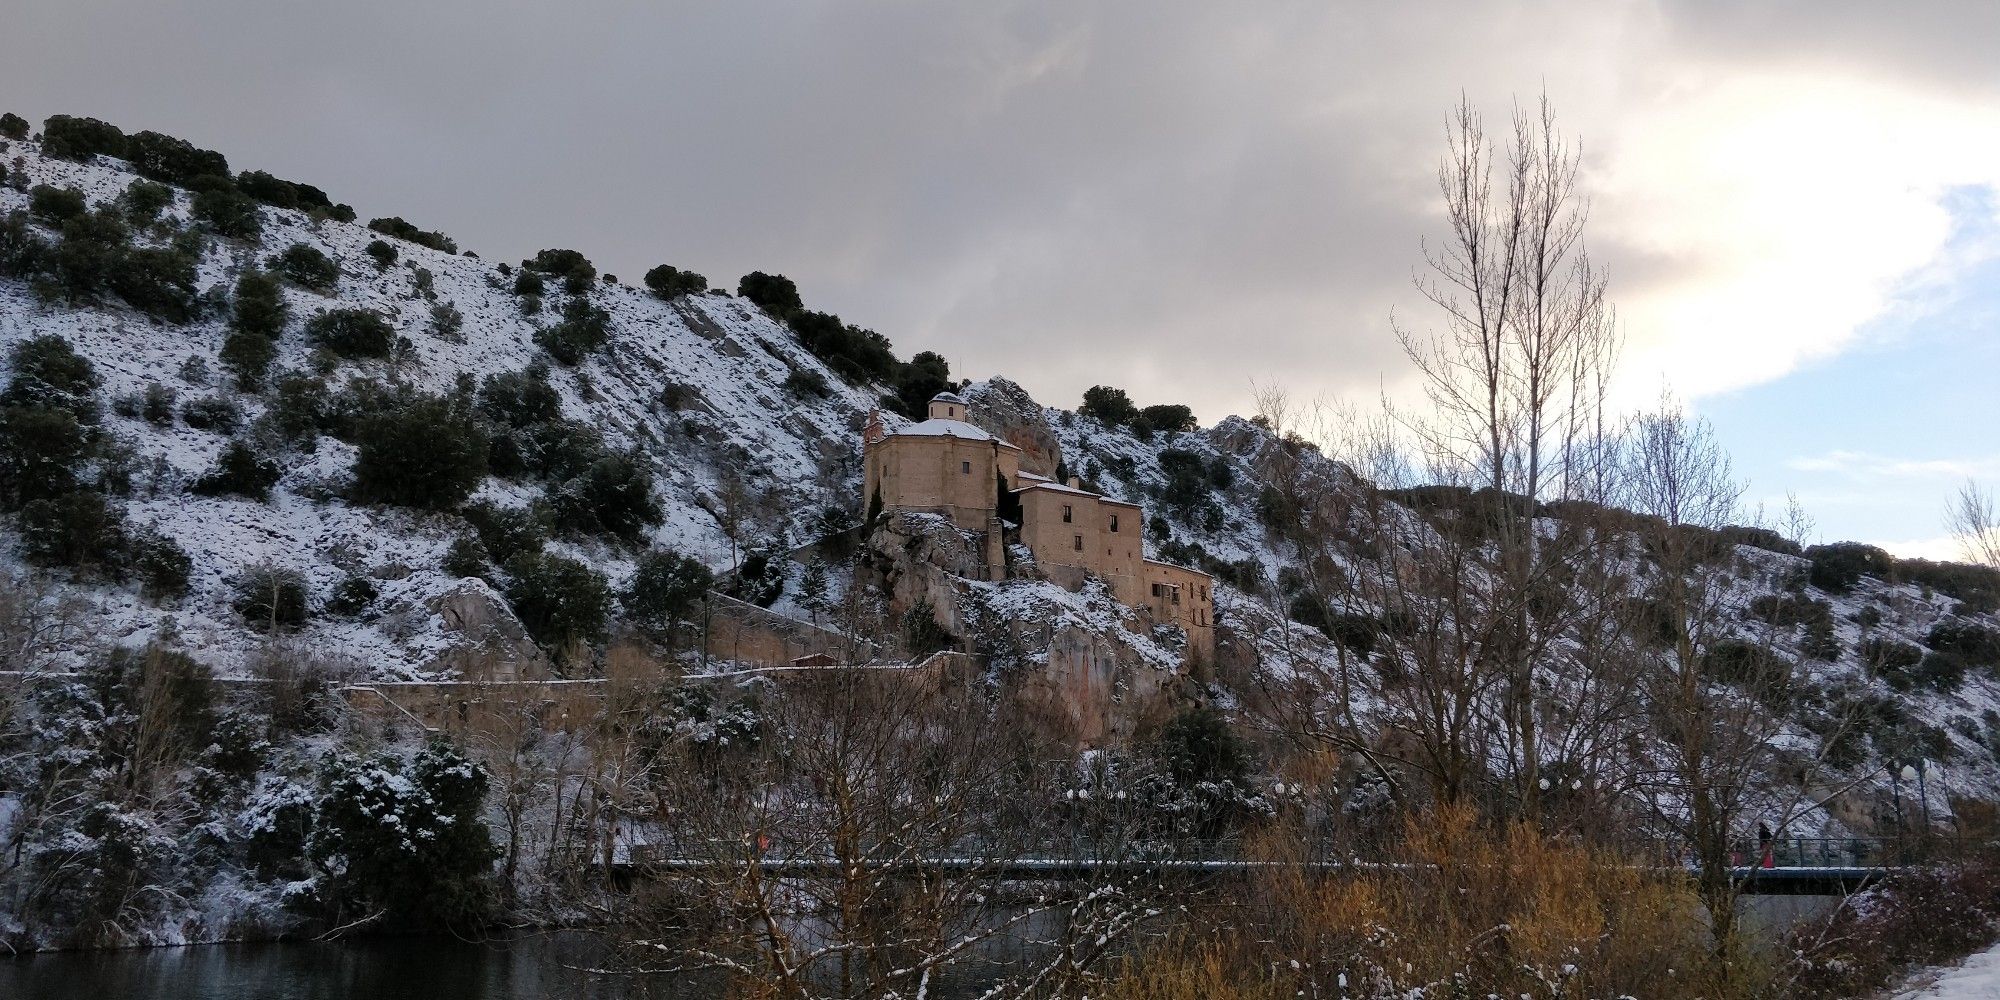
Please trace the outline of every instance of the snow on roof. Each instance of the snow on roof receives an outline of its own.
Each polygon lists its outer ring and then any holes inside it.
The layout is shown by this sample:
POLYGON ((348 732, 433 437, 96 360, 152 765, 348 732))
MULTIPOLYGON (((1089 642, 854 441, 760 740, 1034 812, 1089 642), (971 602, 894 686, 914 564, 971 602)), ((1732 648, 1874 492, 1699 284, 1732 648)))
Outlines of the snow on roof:
POLYGON ((954 392, 947 390, 939 393, 932 398, 932 402, 941 401, 952 403, 964 404, 965 400, 960 396, 954 392))
POLYGON ((1051 478, 1023 471, 1018 474, 1018 478, 1024 481, 1043 482, 1054 482, 1051 478))
MULTIPOLYGON (((1103 503, 1137 509, 1142 509, 1140 504, 1113 499, 1091 491, 1059 484, 1046 480, 1036 483, 1030 483, 1012 491, 1016 493, 1021 493, 1033 490, 1047 490, 1067 494, 1093 498, 1103 503)), ((1024 473, 1023 478, 1028 478, 1024 473)))
POLYGON ((916 423, 891 433, 889 437, 917 436, 930 437, 953 437, 975 441, 994 441, 1002 447, 1018 450, 1015 446, 999 440, 979 428, 965 421, 937 418, 933 418, 916 423))

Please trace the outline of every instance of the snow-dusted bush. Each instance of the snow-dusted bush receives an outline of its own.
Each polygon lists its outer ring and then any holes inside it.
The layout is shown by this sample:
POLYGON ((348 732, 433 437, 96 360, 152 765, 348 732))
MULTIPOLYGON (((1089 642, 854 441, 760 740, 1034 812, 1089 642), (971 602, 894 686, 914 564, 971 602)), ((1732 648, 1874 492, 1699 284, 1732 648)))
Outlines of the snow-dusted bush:
POLYGON ((236 581, 233 607, 250 627, 268 632, 292 631, 304 624, 310 613, 308 592, 305 578, 295 571, 268 565, 259 565, 246 570, 236 581))
POLYGON ((185 186, 198 177, 209 176, 228 177, 229 169, 226 157, 218 152, 197 147, 183 139, 153 131, 141 131, 128 136, 124 156, 139 174, 152 180, 185 186))
POLYGON ((609 313, 576 294, 563 304, 560 322, 536 332, 534 341, 546 350, 559 363, 572 367, 581 363, 588 355, 604 346, 609 340, 609 313))
POLYGON ((260 501, 268 500, 272 488, 280 478, 281 473, 276 463, 260 456, 249 443, 237 438, 224 447, 213 469, 195 482, 192 488, 195 493, 208 496, 237 495, 260 501))
POLYGON ((459 250, 454 241, 440 233, 422 230, 399 217, 375 218, 366 225, 368 229, 449 254, 456 254, 459 250))
POLYGON ((331 921, 342 924, 373 917, 398 926, 463 926, 482 918, 494 904, 492 863, 498 855, 480 814, 489 781, 486 769, 443 741, 433 741, 406 763, 391 754, 364 758, 337 753, 322 768, 308 853, 326 874, 317 893, 331 921))
POLYGON ((344 359, 387 357, 395 343, 395 330, 380 313, 364 308, 335 308, 320 313, 307 322, 307 333, 317 343, 344 359))
POLYGON ((708 280, 699 273, 683 270, 664 264, 648 270, 644 276, 645 285, 656 296, 664 300, 671 300, 682 296, 702 293, 708 290, 708 280))
POLYGON ((585 564, 569 558, 543 554, 522 554, 509 559, 504 566, 510 578, 505 591, 508 602, 522 625, 541 647, 552 651, 603 640, 611 606, 611 592, 605 577, 585 564))
POLYGON ((341 276, 339 266, 324 253, 311 245, 303 243, 294 243, 269 260, 268 266, 294 284, 322 294, 331 293, 336 287, 341 276))
POLYGON ((432 509, 450 509, 464 501, 487 475, 488 441, 485 429, 460 398, 420 395, 361 417, 354 437, 358 452, 354 467, 356 496, 369 501, 432 509))
POLYGON ((64 115, 53 115, 44 120, 42 132, 42 152, 47 156, 85 163, 96 155, 119 157, 125 156, 126 138, 122 130, 110 124, 93 118, 64 115))
POLYGON ((669 635, 679 623, 691 620, 714 581, 712 572, 703 563, 671 550, 654 548, 639 556, 634 574, 621 599, 627 618, 640 627, 658 635, 669 635))
POLYGON ((191 214, 195 219, 206 223, 216 234, 255 243, 262 235, 262 216, 259 203, 236 189, 228 179, 220 178, 217 182, 198 186, 191 203, 191 214))

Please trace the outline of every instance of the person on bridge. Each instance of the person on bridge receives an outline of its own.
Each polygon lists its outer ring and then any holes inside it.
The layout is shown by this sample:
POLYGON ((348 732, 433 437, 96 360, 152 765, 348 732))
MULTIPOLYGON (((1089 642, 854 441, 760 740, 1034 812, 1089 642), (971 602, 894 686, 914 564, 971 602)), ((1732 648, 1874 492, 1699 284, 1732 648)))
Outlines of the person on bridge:
POLYGON ((1773 833, 1767 824, 1760 821, 1758 830, 1760 862, 1761 867, 1768 869, 1775 867, 1773 853, 1773 833))

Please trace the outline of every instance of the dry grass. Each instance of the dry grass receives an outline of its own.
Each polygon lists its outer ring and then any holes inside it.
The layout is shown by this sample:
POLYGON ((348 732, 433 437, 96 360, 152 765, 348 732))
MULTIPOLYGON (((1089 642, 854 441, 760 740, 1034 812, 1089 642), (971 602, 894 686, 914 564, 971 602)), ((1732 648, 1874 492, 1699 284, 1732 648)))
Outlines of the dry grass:
MULTIPOLYGON (((1236 928, 1201 948, 1182 943, 1142 955, 1119 971, 1109 995, 1139 997, 1357 997, 1425 995, 1557 998, 1619 996, 1728 997, 1761 995, 1763 989, 1739 968, 1728 983, 1714 974, 1707 931, 1690 887, 1625 863, 1623 859, 1544 837, 1523 826, 1489 827, 1477 823, 1470 812, 1447 810, 1420 815, 1406 823, 1395 867, 1333 872, 1281 867, 1233 892, 1222 920, 1236 928)), ((1300 839, 1275 830, 1257 845, 1266 858, 1283 859, 1300 839)))

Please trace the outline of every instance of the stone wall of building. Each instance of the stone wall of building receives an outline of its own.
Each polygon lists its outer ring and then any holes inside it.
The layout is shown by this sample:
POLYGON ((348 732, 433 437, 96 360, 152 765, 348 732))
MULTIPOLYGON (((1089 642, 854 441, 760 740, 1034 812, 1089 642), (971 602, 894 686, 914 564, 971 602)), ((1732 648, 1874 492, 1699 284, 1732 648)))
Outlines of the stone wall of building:
POLYGON ((1143 605, 1143 511, 1138 506, 1110 500, 1085 491, 1048 484, 1024 490, 1019 494, 1023 517, 1021 539, 1034 554, 1037 565, 1055 581, 1074 590, 1086 573, 1104 580, 1121 602, 1136 606, 1143 605))
POLYGON ((976 440, 939 435, 929 436, 891 435, 866 445, 864 502, 871 507, 879 494, 886 509, 935 511, 946 515, 963 528, 982 531, 997 509, 1003 480, 1010 486, 1018 475, 1018 452, 994 440, 976 440))

